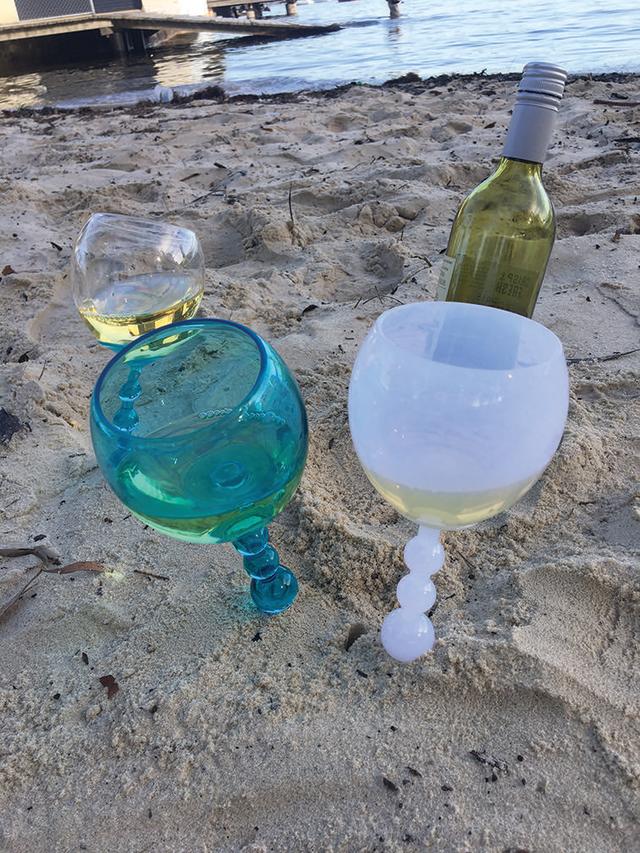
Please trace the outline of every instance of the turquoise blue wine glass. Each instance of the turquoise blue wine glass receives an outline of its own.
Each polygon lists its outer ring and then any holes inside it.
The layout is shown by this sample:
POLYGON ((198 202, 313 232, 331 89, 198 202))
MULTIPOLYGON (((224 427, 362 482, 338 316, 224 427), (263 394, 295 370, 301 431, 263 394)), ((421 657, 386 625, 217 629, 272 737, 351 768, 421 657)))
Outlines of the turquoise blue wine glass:
POLYGON ((308 438, 306 413, 296 382, 275 350, 251 330, 239 324, 216 319, 194 319, 166 326, 143 335, 118 353, 103 370, 92 395, 90 420, 93 445, 100 468, 115 494, 141 521, 174 538, 197 543, 231 542, 243 557, 244 566, 251 578, 251 597, 260 611, 275 615, 291 605, 299 588, 293 572, 281 565, 277 551, 268 541, 267 526, 288 503, 300 482, 306 458, 308 438))

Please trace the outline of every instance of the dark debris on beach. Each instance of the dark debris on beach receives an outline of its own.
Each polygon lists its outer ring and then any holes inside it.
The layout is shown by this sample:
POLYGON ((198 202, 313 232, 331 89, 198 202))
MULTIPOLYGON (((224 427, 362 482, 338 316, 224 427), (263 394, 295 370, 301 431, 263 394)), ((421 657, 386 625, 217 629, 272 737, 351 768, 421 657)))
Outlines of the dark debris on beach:
MULTIPOLYGON (((413 94, 419 94, 430 91, 439 95, 438 88, 481 81, 494 82, 518 82, 522 73, 501 73, 489 74, 481 71, 468 74, 445 74, 424 78, 413 72, 388 80, 381 84, 362 83, 354 81, 327 89, 261 94, 228 95, 220 85, 207 86, 187 94, 175 94, 170 102, 161 104, 156 101, 141 101, 133 105, 118 104, 64 108, 54 106, 28 107, 1 110, 0 114, 11 119, 26 117, 43 120, 50 116, 72 113, 92 118, 107 112, 124 110, 133 115, 139 115, 154 107, 168 109, 203 100, 229 104, 238 103, 248 104, 257 103, 283 104, 296 103, 303 99, 334 100, 353 89, 395 89, 413 94)), ((610 73, 571 75, 566 82, 567 87, 580 80, 610 83, 623 83, 638 81, 640 74, 615 72, 610 73)), ((621 107, 630 102, 620 99, 618 103, 621 107)))
POLYGON ((29 424, 21 422, 17 416, 0 407, 0 444, 8 444, 11 439, 14 435, 31 429, 29 424))

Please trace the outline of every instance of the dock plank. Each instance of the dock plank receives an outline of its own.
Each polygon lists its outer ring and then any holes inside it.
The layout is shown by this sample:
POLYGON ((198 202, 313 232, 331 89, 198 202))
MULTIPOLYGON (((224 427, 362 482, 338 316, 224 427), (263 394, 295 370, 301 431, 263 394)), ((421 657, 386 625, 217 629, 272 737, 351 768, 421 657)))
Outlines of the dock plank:
POLYGON ((30 38, 36 38, 69 33, 102 29, 114 31, 111 23, 94 15, 78 15, 65 17, 46 19, 38 19, 7 24, 0 26, 0 42, 15 41, 30 38))
POLYGON ((225 19, 207 16, 185 16, 136 12, 132 11, 95 16, 108 19, 117 27, 135 29, 174 29, 204 31, 236 31, 241 32, 285 34, 312 35, 332 32, 340 29, 339 24, 321 25, 302 24, 295 22, 271 21, 267 19, 252 20, 238 19, 225 19))
POLYGON ((80 15, 18 22, 0 26, 0 42, 15 41, 28 38, 33 38, 99 29, 104 30, 107 35, 109 31, 130 29, 153 30, 181 30, 223 32, 250 35, 270 35, 282 37, 295 37, 333 32, 340 29, 340 25, 313 25, 279 21, 232 19, 216 17, 155 14, 140 12, 116 12, 93 15, 80 15))

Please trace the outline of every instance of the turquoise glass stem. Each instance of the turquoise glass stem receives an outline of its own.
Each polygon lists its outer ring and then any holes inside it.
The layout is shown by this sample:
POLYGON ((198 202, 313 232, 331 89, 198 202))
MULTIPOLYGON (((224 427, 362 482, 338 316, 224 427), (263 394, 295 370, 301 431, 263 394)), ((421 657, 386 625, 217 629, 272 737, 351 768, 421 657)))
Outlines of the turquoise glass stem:
POLYGON ((139 380, 141 371, 135 367, 131 367, 127 381, 123 385, 119 392, 119 397, 121 404, 114 416, 114 425, 119 428, 127 432, 131 432, 135 427, 139 420, 138 416, 135 410, 135 404, 141 393, 141 388, 139 380))
POLYGON ((278 552, 270 543, 267 528, 262 528, 245 535, 234 541, 233 545, 243 558, 243 566, 251 578, 250 591, 251 597, 258 609, 265 613, 276 614, 285 610, 293 603, 298 591, 298 583, 292 572, 281 564, 278 552))
POLYGON ((119 391, 120 408, 114 413, 114 423, 124 433, 111 455, 110 462, 111 466, 117 466, 126 454, 127 450, 127 433, 131 433, 135 428, 139 420, 135 407, 136 402, 141 393, 141 389, 139 381, 140 370, 131 366, 127 380, 119 391))

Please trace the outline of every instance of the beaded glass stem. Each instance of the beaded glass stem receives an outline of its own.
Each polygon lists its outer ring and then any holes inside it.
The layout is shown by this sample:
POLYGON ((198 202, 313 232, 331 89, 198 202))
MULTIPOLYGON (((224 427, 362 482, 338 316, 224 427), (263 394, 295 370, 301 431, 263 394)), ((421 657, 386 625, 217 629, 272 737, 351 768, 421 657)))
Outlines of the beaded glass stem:
POLYGON ((410 572, 401 578, 396 591, 400 607, 386 616, 381 629, 381 640, 387 651, 395 658, 402 661, 411 661, 432 648, 435 641, 434 629, 431 621, 426 614, 433 606, 436 600, 436 589, 431 577, 444 565, 444 551, 440 542, 440 530, 421 525, 418 535, 409 541, 404 549, 404 561, 410 572))
POLYGON ((192 320, 167 326, 139 338, 111 360, 96 383, 91 406, 91 433, 97 460, 110 486, 127 507, 144 522, 174 538, 201 543, 231 542, 242 556, 244 567, 251 578, 251 596, 257 607, 265 613, 278 613, 290 606, 297 594, 298 584, 291 570, 281 565, 277 551, 268 541, 267 525, 286 506, 300 481, 307 453, 307 419, 298 388, 282 359, 264 340, 242 325, 220 320, 192 320))

